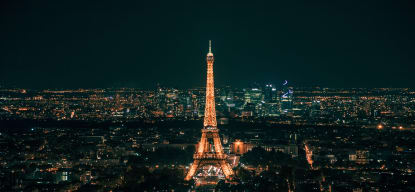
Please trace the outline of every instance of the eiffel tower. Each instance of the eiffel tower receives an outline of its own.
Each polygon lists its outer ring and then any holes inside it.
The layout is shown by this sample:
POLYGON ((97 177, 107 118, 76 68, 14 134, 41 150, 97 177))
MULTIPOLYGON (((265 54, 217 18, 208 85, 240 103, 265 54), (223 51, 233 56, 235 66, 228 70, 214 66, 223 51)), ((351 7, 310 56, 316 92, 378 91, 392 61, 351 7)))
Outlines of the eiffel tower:
POLYGON ((193 156, 194 161, 190 168, 190 169, 185 178, 185 180, 190 180, 194 175, 198 169, 206 165, 212 165, 220 168, 225 176, 226 179, 231 179, 234 174, 229 163, 226 162, 227 156, 223 152, 221 141, 219 135, 219 130, 217 126, 215 105, 214 90, 214 80, 213 69, 214 57, 211 51, 211 41, 209 41, 209 52, 207 55, 207 73, 206 96, 206 100, 204 118, 204 126, 201 131, 202 135, 200 141, 197 146, 197 150, 193 156))

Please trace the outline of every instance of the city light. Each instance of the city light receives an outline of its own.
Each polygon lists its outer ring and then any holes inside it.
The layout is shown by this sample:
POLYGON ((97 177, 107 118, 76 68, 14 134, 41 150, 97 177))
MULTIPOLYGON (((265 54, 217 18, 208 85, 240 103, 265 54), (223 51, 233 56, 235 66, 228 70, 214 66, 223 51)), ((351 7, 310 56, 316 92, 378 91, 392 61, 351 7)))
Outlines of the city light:
POLYGON ((415 191, 415 40, 415 1, 221 1, 189 2, 167 1, 19 1, 7 0, 1 2, 0 85, 0 192, 25 191, 162 191, 219 191, 261 192, 265 191, 312 192, 415 191))

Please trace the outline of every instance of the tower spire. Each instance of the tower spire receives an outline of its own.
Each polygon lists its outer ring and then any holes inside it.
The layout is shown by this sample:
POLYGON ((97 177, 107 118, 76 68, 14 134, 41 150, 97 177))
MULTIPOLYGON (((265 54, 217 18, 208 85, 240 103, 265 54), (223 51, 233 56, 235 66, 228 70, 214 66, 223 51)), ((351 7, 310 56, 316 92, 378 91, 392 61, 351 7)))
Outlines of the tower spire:
POLYGON ((213 53, 211 51, 211 40, 209 40, 209 53, 213 53))

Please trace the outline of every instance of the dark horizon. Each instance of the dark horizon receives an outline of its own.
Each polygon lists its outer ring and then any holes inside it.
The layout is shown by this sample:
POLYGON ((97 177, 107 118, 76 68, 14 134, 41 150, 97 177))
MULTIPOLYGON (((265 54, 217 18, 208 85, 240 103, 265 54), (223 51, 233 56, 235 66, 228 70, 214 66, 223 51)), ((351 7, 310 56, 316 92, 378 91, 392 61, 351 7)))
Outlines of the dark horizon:
MULTIPOLYGON (((7 84, 0 84, 0 88, 11 89, 39 90, 67 90, 90 89, 134 89, 147 91, 148 90, 154 90, 158 88, 157 84, 153 86, 150 85, 145 87, 121 86, 116 85, 104 87, 29 87, 19 86, 7 84)), ((305 86, 294 84, 290 84, 289 88, 290 87, 303 89, 304 88, 318 88, 322 89, 326 88, 331 89, 407 89, 414 90, 415 88, 411 87, 350 87, 336 86, 338 87, 330 86, 323 86, 315 85, 305 86)), ((280 84, 278 84, 267 82, 260 84, 256 82, 243 86, 219 85, 215 85, 215 88, 221 89, 227 87, 238 89, 250 88, 259 87, 263 87, 268 84, 272 84, 279 88, 284 87, 280 84)), ((191 89, 205 89, 205 86, 184 87, 165 85, 160 85, 159 88, 174 89, 182 90, 191 89)))
POLYGON ((415 17, 415 3, 411 1, 396 1, 386 2, 372 1, 362 2, 358 1, 336 2, 327 1, 309 2, 305 1, 240 3, 212 2, 142 2, 138 1, 120 2, 57 2, 53 1, 31 2, 2 1, 0 6, 1 12, 0 24, 4 27, 0 32, 0 83, 25 88, 75 88, 118 87, 155 88, 157 83, 170 87, 188 88, 204 86, 208 40, 212 39, 213 51, 215 58, 215 83, 218 88, 227 85, 238 87, 246 87, 255 82, 264 83, 268 82, 277 83, 287 79, 295 86, 346 87, 402 87, 415 88, 415 77, 411 74, 415 69, 415 28, 413 24, 415 17))

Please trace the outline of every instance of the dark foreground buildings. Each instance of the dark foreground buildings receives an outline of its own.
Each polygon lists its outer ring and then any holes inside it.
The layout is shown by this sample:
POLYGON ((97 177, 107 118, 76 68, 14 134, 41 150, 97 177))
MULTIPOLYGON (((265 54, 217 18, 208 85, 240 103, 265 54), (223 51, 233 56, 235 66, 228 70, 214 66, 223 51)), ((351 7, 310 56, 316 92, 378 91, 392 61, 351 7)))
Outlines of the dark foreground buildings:
MULTIPOLYGON (((0 89, 0 191, 66 190, 79 191, 133 191, 173 189, 184 191, 196 187, 192 181, 183 181, 190 167, 196 144, 199 140, 205 101, 203 89, 182 90, 166 88, 154 90, 123 89, 63 90, 44 90, 0 89)), ((414 91, 410 89, 344 89, 322 88, 287 88, 289 96, 282 98, 285 93, 283 86, 256 86, 244 89, 225 87, 215 90, 216 98, 217 121, 224 153, 228 155, 227 160, 235 174, 235 182, 228 183, 220 181, 215 189, 222 191, 237 190, 258 191, 413 191, 415 154, 414 113, 415 106, 414 91)))

